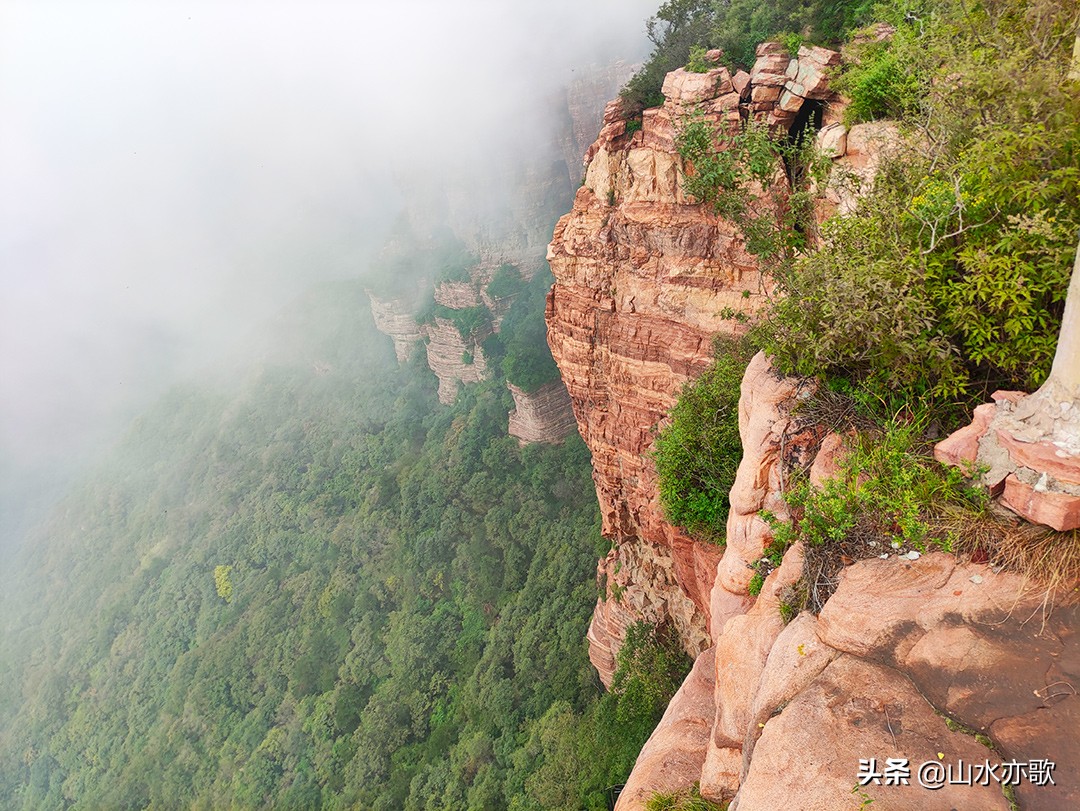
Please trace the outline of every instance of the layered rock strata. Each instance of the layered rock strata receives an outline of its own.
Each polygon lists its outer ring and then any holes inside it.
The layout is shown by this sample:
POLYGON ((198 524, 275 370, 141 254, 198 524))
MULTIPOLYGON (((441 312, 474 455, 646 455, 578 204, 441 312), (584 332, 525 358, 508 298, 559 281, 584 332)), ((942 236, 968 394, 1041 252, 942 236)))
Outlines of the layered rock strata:
MULTIPOLYGON (((746 316, 764 306, 770 287, 735 226, 687 198, 682 189, 683 164, 675 146, 677 128, 685 115, 695 109, 716 125, 734 128, 744 116, 756 115, 779 127, 795 120, 805 102, 825 108, 831 99, 824 70, 840 56, 815 48, 785 60, 771 47, 761 49, 753 72, 734 74, 722 66, 701 74, 678 70, 666 76, 664 106, 643 111, 639 131, 626 128, 634 113, 617 100, 607 106, 600 135, 586 154, 587 168, 571 212, 558 222, 547 256, 556 280, 547 305, 549 342, 574 406, 579 430, 591 450, 605 536, 615 541, 612 554, 600 564, 598 576, 607 585, 590 630, 590 655, 603 676, 610 671, 626 625, 636 620, 672 623, 692 655, 711 645, 712 587, 721 550, 698 543, 665 521, 658 502, 655 470, 650 453, 657 425, 662 422, 685 384, 702 373, 712 361, 714 336, 741 334, 746 316)), ((746 596, 734 594, 716 607, 723 616, 741 606, 746 596)), ((725 577, 736 592, 749 579, 733 565, 725 577)))
POLYGON ((565 388, 559 379, 543 386, 533 392, 528 392, 508 382, 507 386, 516 405, 509 415, 509 434, 518 439, 521 444, 540 443, 559 443, 577 428, 570 400, 565 388))
POLYGON ((463 337, 456 325, 448 319, 436 317, 431 324, 424 325, 428 365, 439 380, 438 395, 441 404, 453 404, 460 384, 479 382, 487 378, 487 365, 481 345, 483 339, 488 333, 470 335, 467 339, 463 337))
POLYGON ((402 363, 407 360, 414 346, 424 337, 420 326, 415 319, 415 305, 407 299, 389 298, 381 298, 368 291, 375 328, 391 338, 398 361, 402 363))
POLYGON ((972 422, 935 446, 934 456, 944 464, 953 465, 977 476, 1002 505, 1031 522, 1045 525, 1059 531, 1080 529, 1080 408, 1068 401, 1046 408, 1046 396, 999 390, 992 395, 994 402, 981 405, 975 409, 972 422))

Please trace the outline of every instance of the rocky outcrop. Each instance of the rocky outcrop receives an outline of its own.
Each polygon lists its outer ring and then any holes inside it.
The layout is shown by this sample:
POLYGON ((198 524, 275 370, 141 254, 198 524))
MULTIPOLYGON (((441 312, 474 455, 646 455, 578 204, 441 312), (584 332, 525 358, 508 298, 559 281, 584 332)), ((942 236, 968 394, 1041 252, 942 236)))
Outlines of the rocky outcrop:
POLYGON ((534 392, 528 392, 508 382, 507 386, 516 405, 509 415, 509 434, 519 439, 522 445, 539 442, 558 443, 575 430, 576 426, 570 399, 560 379, 542 386, 534 392))
POLYGON ((758 353, 749 364, 742 380, 739 407, 739 424, 743 455, 729 498, 730 504, 726 535, 727 541, 711 597, 714 618, 711 630, 715 638, 722 630, 728 612, 720 607, 741 604, 753 572, 750 567, 758 560, 773 535, 760 513, 767 510, 781 520, 788 518, 788 510, 782 496, 793 468, 805 466, 820 441, 821 433, 817 426, 803 424, 791 415, 796 405, 810 396, 816 388, 812 381, 777 375, 765 355, 758 353))
POLYGON ((368 291, 375 328, 392 339, 397 360, 402 363, 407 360, 413 348, 423 337, 422 331, 414 316, 415 304, 405 298, 381 298, 368 291))
MULTIPOLYGON (((713 719, 703 753, 696 749, 701 729, 674 734, 670 726, 655 731, 631 777, 635 792, 620 799, 619 811, 641 810, 652 791, 677 789, 654 765, 666 758, 679 765, 683 788, 699 780, 703 797, 732 801, 732 810, 861 808, 866 799, 887 808, 920 809, 929 807, 1007 809, 1010 805, 997 779, 963 785, 965 767, 984 768, 986 764, 1023 763, 1024 776, 1013 789, 1021 809, 1054 809, 1080 806, 1080 749, 1073 734, 1080 723, 1080 608, 1075 595, 1050 606, 1046 593, 1024 578, 938 552, 913 560, 896 555, 857 562, 843 569, 838 587, 818 617, 805 612, 785 626, 779 608, 802 571, 802 550, 797 543, 766 581, 758 598, 714 625, 715 646, 695 664, 714 662, 713 719), (880 776, 854 792, 862 761, 872 758, 881 772, 888 758, 906 758, 911 769, 907 785, 886 785, 880 776), (932 790, 919 785, 919 766, 931 762, 924 777, 951 767, 954 780, 932 790), (1046 762, 1051 762, 1054 785, 1037 783, 1046 762), (686 777, 700 756, 700 771, 686 777)), ((759 447, 781 449, 779 456, 749 450, 732 492, 745 488, 767 504, 783 481, 788 436, 805 445, 789 463, 808 465, 815 444, 776 398, 761 396, 762 359, 755 359, 746 375, 740 407, 744 441, 760 437, 759 447)), ((819 444, 827 458, 814 467, 821 482, 843 449, 843 437, 832 433, 819 444)), ((778 392, 792 382, 775 378, 766 391, 778 392)), ((700 691, 701 677, 689 677, 686 692, 700 691)), ((728 526, 737 530, 744 524, 734 517, 728 526)), ((718 577, 713 595, 726 589, 718 577)), ((798 400, 797 387, 787 393, 798 400)))
POLYGON ((708 626, 701 620, 702 610, 685 591, 675 585, 689 578, 696 578, 690 587, 697 591, 707 591, 714 578, 719 552, 715 547, 698 545, 696 549, 651 542, 638 536, 624 536, 598 564, 598 582, 604 596, 598 600, 588 632, 589 656, 605 686, 610 686, 614 674, 617 654, 628 626, 643 621, 654 625, 671 624, 687 649, 702 650, 709 646, 708 626), (694 566, 688 573, 685 568, 687 559, 694 566))
POLYGON ((975 408, 972 423, 958 430, 935 447, 935 456, 941 463, 957 466, 971 475, 976 475, 992 494, 999 495, 1001 504, 1031 522, 1045 525, 1059 531, 1080 529, 1080 407, 1067 400, 1047 407, 1044 393, 1029 395, 1023 392, 999 391, 992 395, 994 401, 975 408))
POLYGON ((452 321, 437 316, 432 323, 424 326, 428 364, 439 380, 438 397, 443 404, 452 404, 456 398, 459 384, 478 382, 486 378, 487 366, 481 345, 483 339, 489 333, 473 334, 466 340, 452 321))
MULTIPOLYGON (((610 571, 670 579, 619 583, 626 590, 608 594, 590 638, 594 661, 612 661, 628 615, 674 623, 688 651, 695 654, 709 646, 712 585, 721 551, 696 542, 664 520, 657 498, 656 473, 649 454, 657 426, 671 408, 684 384, 699 375, 712 361, 714 336, 741 334, 746 314, 762 308, 770 288, 737 227, 687 198, 682 189, 682 163, 675 146, 677 122, 693 108, 718 125, 735 127, 743 115, 759 115, 779 125, 798 115, 804 101, 824 106, 829 97, 824 69, 839 57, 822 49, 807 49, 794 60, 764 50, 754 73, 733 75, 722 66, 700 74, 677 69, 664 81, 665 105, 643 112, 639 132, 626 131, 631 113, 620 100, 607 105, 600 135, 587 152, 587 171, 571 212, 558 222, 547 256, 556 280, 548 302, 549 342, 574 405, 579 431, 591 449, 605 536, 615 541, 613 560, 606 566, 609 586, 620 581, 610 571), (770 119, 784 91, 799 98, 770 119), (625 600, 637 591, 641 610, 625 600), (643 565, 652 557, 666 562, 655 566, 643 565)), ((726 576, 734 592, 716 608, 725 616, 744 602, 736 581, 749 579, 734 563, 726 576)))
MULTIPOLYGON (((1075 592, 1054 604, 1027 579, 942 553, 893 555, 846 564, 822 612, 790 618, 804 562, 801 545, 791 546, 756 598, 748 595, 751 568, 772 536, 760 510, 786 517, 783 495, 797 467, 819 486, 837 472, 847 437, 800 421, 796 405, 813 390, 806 381, 778 376, 763 356, 754 357, 743 380, 739 415, 744 454, 731 495, 727 544, 722 556, 665 523, 656 499, 656 475, 649 457, 654 432, 685 382, 701 373, 711 360, 711 336, 739 333, 742 313, 754 313, 769 290, 736 229, 687 199, 680 188, 683 166, 674 146, 679 118, 693 108, 719 128, 754 116, 779 129, 819 123, 818 143, 834 157, 833 180, 821 192, 819 216, 850 210, 898 139, 888 122, 844 128, 828 88, 828 69, 839 57, 823 49, 802 49, 794 60, 776 45, 766 45, 749 73, 675 71, 666 78, 664 106, 642 112, 640 130, 626 126, 635 113, 620 102, 609 104, 571 213, 558 222, 548 256, 557 280, 547 303, 548 338, 572 400, 580 432, 591 449, 604 532, 614 545, 597 570, 602 592, 589 631, 590 658, 609 684, 625 629, 638 619, 674 626, 688 651, 700 650, 695 666, 644 749, 619 801, 618 811, 641 810, 654 792, 683 789, 697 782, 706 799, 732 801, 731 811, 865 808, 1010 808, 999 781, 1004 766, 1021 773, 1014 795, 1021 809, 1080 808, 1080 747, 1074 738, 1080 716, 1080 606, 1075 592), (898 786, 883 779, 892 759, 906 759, 911 769, 898 786), (946 773, 944 784, 922 787, 935 773, 946 773), (982 780, 964 777, 997 764, 982 780)), ((989 431, 992 406, 956 445, 971 448, 989 431)), ((1031 455, 1039 449, 1009 447, 1010 453, 1031 455)))

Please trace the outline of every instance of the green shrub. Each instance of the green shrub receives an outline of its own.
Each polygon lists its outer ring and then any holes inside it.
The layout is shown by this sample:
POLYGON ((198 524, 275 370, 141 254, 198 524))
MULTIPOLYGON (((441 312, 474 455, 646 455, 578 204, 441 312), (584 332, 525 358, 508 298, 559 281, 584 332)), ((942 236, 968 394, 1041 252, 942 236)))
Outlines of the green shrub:
POLYGON ((796 538, 811 548, 833 544, 859 544, 874 541, 879 552, 892 552, 890 546, 924 552, 932 545, 949 552, 955 539, 950 522, 941 519, 955 510, 981 511, 985 504, 984 492, 969 487, 960 471, 955 468, 944 468, 931 458, 929 445, 921 438, 927 417, 910 422, 890 421, 881 434, 861 435, 850 443, 841 461, 839 474, 819 489, 804 481, 789 491, 785 498, 798 516, 789 527, 774 524, 776 543, 783 545, 796 538))
POLYGON ((701 798, 699 784, 695 783, 692 787, 676 792, 656 792, 646 803, 646 811, 724 811, 728 807, 728 803, 718 805, 701 798))
POLYGON ((686 70, 696 73, 706 73, 714 67, 713 63, 706 59, 707 48, 699 45, 695 45, 690 48, 689 55, 689 60, 685 66, 686 70))
POLYGON ((699 202, 711 206, 717 214, 738 225, 745 238, 747 249, 771 269, 790 263, 796 254, 805 248, 814 226, 811 181, 822 178, 827 164, 816 152, 810 139, 791 140, 775 136, 763 122, 751 120, 735 132, 722 129, 719 133, 696 111, 681 122, 676 141, 680 156, 689 163, 683 183, 684 190, 699 202))
POLYGON ((668 521, 703 539, 718 543, 724 542, 729 504, 728 498, 742 453, 738 424, 738 406, 741 380, 752 350, 745 344, 728 341, 718 342, 714 364, 696 380, 686 385, 671 413, 671 421, 657 436, 652 455, 657 469, 660 500, 668 521))
POLYGON ((806 375, 841 373, 879 390, 904 389, 918 394, 936 386, 954 392, 961 387, 964 374, 960 358, 951 341, 935 325, 935 312, 925 287, 919 257, 887 239, 896 230, 891 224, 896 209, 885 205, 879 211, 866 210, 859 216, 835 218, 822 225, 820 248, 810 256, 796 261, 790 274, 777 276, 786 295, 774 302, 762 339, 767 352, 774 356, 781 371, 806 375))
POLYGON ((1053 358, 1080 222, 1080 96, 1064 77, 1070 63, 1076 14, 1066 14, 1056 0, 1021 5, 1017 0, 995 0, 974 14, 947 0, 931 15, 893 16, 897 31, 891 43, 865 46, 862 63, 845 78, 852 83, 866 79, 863 109, 867 117, 887 110, 918 128, 916 136, 883 163, 871 190, 863 188, 856 213, 823 226, 819 250, 776 275, 781 294, 760 339, 782 370, 845 376, 884 400, 897 390, 947 403, 963 397, 979 401, 996 388, 1036 388, 1044 381, 1053 358), (902 84, 871 79, 898 75, 902 84))
POLYGON ((755 597, 759 595, 764 585, 765 577, 759 570, 752 576, 747 588, 748 594, 755 597))
POLYGON ((643 125, 642 119, 639 117, 626 121, 625 133, 630 135, 641 130, 643 125))
POLYGON ((884 42, 874 42, 862 48, 857 60, 850 64, 835 84, 836 89, 851 99, 850 105, 845 111, 845 120, 851 124, 883 118, 898 118, 917 109, 925 93, 916 67, 905 60, 901 46, 895 38, 884 42))
POLYGON ((489 296, 496 299, 505 297, 519 293, 524 284, 520 271, 513 264, 504 263, 495 272, 486 289, 489 296))
POLYGON ((798 33, 788 32, 777 34, 776 39, 781 43, 789 55, 793 58, 797 57, 799 49, 804 45, 804 37, 798 33))
POLYGON ((657 627, 645 622, 637 622, 630 626, 617 656, 617 667, 609 691, 601 702, 598 715, 598 736, 613 741, 616 735, 632 743, 625 753, 626 775, 641 748, 652 732, 667 706, 689 671, 692 663, 680 646, 677 634, 665 626, 657 627))

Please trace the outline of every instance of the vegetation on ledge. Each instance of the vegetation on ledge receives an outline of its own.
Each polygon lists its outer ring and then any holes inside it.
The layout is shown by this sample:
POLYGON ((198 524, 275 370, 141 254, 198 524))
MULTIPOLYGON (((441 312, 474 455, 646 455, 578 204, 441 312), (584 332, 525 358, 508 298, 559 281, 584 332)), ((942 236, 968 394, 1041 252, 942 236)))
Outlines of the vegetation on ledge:
MULTIPOLYGON (((778 295, 753 336, 783 372, 820 377, 839 417, 824 422, 852 437, 838 477, 819 490, 802 483, 786 493, 795 521, 787 526, 773 520, 776 539, 760 562, 751 588, 758 589, 792 540, 807 544, 806 580, 782 598, 787 617, 804 607, 820 607, 840 567, 863 556, 903 553, 915 555, 934 549, 961 551, 1059 583, 1079 572, 1077 533, 1054 533, 990 514, 985 495, 968 488, 959 473, 943 469, 930 457, 931 441, 967 420, 968 408, 999 388, 1034 390, 1045 380, 1053 357, 1080 223, 1080 82, 1068 79, 1080 7, 1064 0, 988 0, 974 7, 956 0, 914 1, 875 10, 895 32, 884 41, 870 37, 846 50, 851 61, 837 85, 852 98, 851 121, 896 118, 901 140, 883 162, 871 188, 863 185, 855 212, 826 221, 817 232, 810 218, 800 227, 782 218, 802 209, 806 188, 796 183, 792 206, 779 217, 748 209, 739 194, 769 151, 751 126, 729 138, 728 153, 717 151, 700 121, 689 120, 680 134, 680 149, 690 164, 685 190, 742 226, 749 247, 774 276, 778 295)), ((689 415, 729 409, 729 397, 717 391, 704 403, 695 400, 705 386, 681 398, 668 431, 686 436, 695 422, 689 415)), ((661 475, 662 495, 673 523, 691 524, 677 506, 703 497, 691 479, 661 475)), ((700 437, 682 452, 708 470, 732 464, 700 437)), ((706 540, 717 530, 704 521, 691 531, 706 540)), ((773 165, 785 142, 775 141, 773 165)))
POLYGON ((776 0, 766 3, 755 0, 728 0, 722 3, 711 0, 667 0, 647 23, 647 32, 654 49, 649 59, 622 91, 623 98, 639 108, 655 107, 663 103, 661 88, 666 74, 689 63, 697 69, 705 67, 701 59, 692 62, 694 54, 702 55, 707 48, 720 48, 725 52, 723 64, 748 69, 753 65, 756 45, 788 32, 799 32, 782 38, 789 46, 796 49, 803 41, 830 44, 841 41, 850 30, 868 21, 874 0, 776 0))
POLYGON ((956 0, 931 3, 909 3, 887 16, 897 30, 889 44, 872 46, 853 74, 858 109, 874 110, 880 99, 902 99, 884 110, 901 114, 905 143, 885 161, 871 191, 864 189, 856 213, 825 223, 819 247, 778 275, 781 295, 763 332, 765 346, 785 371, 844 377, 885 399, 898 392, 907 400, 925 396, 940 404, 966 397, 980 402, 995 388, 1037 389, 1047 375, 1055 347, 1080 221, 1080 99, 1076 82, 1066 79, 1079 15, 1075 2, 990 0, 973 11, 956 0), (888 86, 862 96, 874 75, 888 86), (878 71, 884 61, 900 68, 878 71))
POLYGON ((659 495, 667 520, 704 540, 720 544, 724 543, 729 505, 728 495, 735 478, 742 451, 739 432, 738 407, 741 380, 753 351, 748 343, 718 340, 715 345, 715 362, 698 378, 685 386, 671 414, 671 422, 660 431, 656 438, 653 454, 658 476, 659 495))

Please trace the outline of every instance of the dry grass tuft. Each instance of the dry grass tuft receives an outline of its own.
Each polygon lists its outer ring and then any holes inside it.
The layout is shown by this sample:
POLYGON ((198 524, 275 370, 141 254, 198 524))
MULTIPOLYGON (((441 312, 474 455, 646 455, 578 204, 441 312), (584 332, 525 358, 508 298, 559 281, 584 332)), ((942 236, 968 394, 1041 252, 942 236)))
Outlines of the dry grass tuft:
POLYGON ((1048 602, 1080 592, 1080 530, 1061 532, 1025 521, 1000 518, 995 525, 990 521, 964 521, 957 534, 956 552, 968 555, 974 562, 987 562, 991 565, 1016 573, 1031 581, 1033 586, 1046 592, 1048 602))

